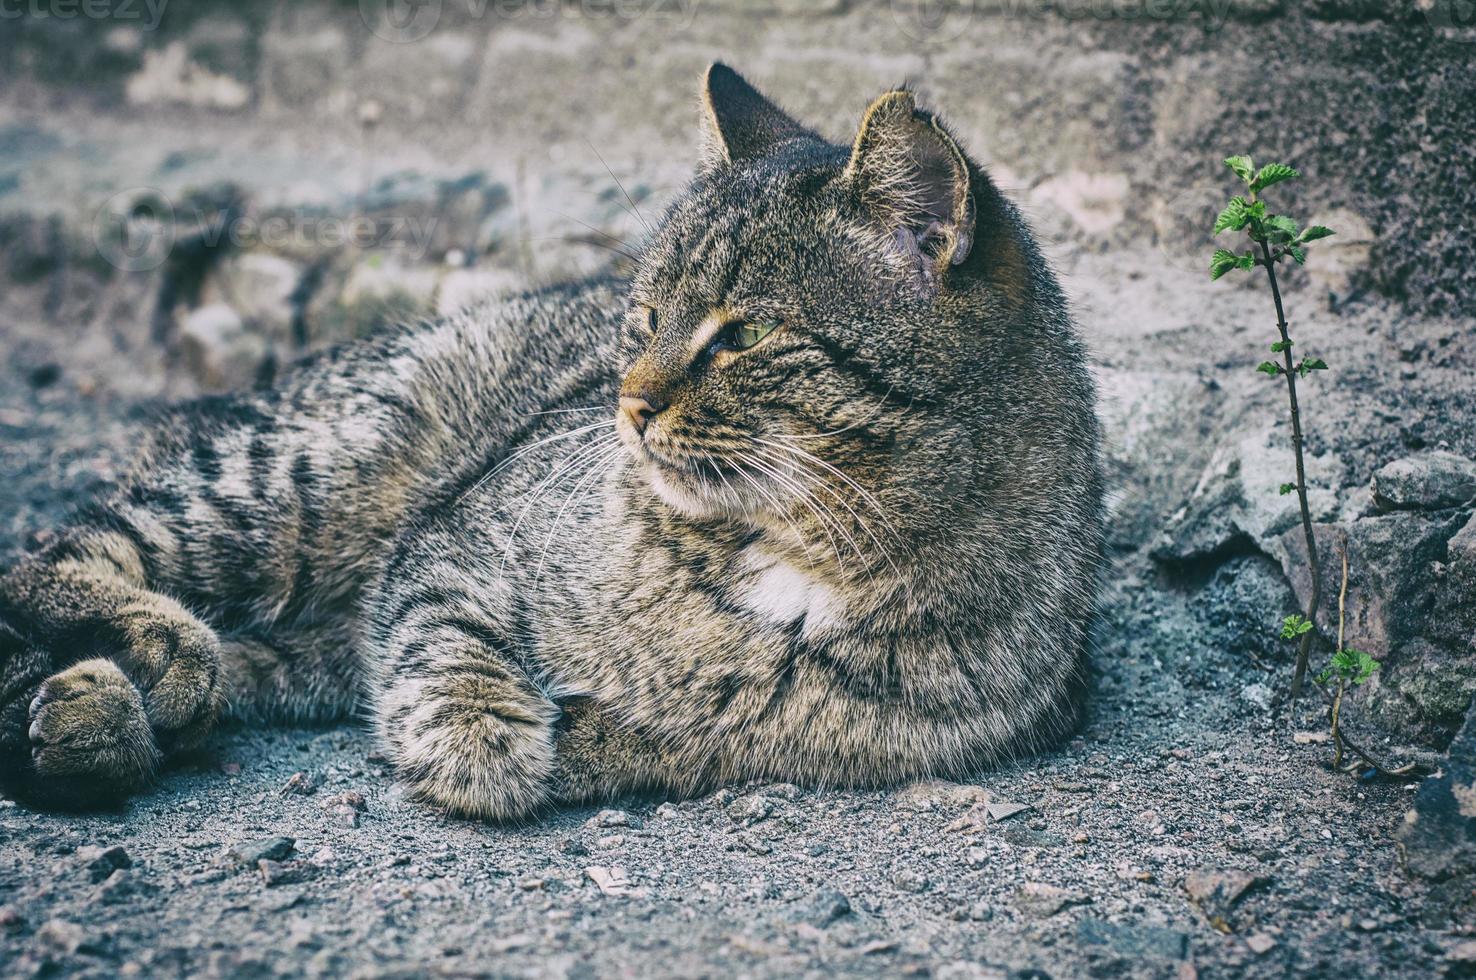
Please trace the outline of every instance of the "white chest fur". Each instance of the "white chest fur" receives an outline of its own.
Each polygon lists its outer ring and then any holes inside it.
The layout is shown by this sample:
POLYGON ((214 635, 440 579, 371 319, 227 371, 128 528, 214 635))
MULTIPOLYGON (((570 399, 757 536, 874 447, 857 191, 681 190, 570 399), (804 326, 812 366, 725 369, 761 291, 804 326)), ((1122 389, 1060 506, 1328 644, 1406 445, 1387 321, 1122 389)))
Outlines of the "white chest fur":
POLYGON ((806 570, 779 559, 751 545, 741 556, 741 565, 747 573, 735 580, 734 601, 769 624, 787 626, 800 622, 802 636, 810 638, 843 628, 846 617, 845 603, 833 588, 818 579, 806 570))

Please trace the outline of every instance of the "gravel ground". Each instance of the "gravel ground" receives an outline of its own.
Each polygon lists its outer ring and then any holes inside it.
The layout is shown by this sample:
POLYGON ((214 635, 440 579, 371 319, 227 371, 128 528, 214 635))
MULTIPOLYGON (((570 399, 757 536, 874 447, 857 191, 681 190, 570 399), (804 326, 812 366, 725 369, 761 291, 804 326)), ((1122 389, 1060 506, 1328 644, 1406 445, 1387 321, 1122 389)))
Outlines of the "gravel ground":
MULTIPOLYGON (((362 729, 225 731, 122 813, 55 817, 0 801, 0 975, 193 975, 788 976, 832 973, 953 977, 1435 976, 1465 926, 1448 920, 1448 895, 1405 876, 1392 836, 1410 806, 1410 787, 1332 774, 1311 706, 1289 719, 1282 700, 1286 656, 1265 641, 1266 602, 1291 603, 1278 567, 1262 555, 1234 556, 1194 573, 1169 574, 1148 557, 1160 521, 1190 491, 1197 458, 1215 443, 1217 404, 1232 416, 1250 367, 1249 320, 1206 321, 1234 287, 1185 284, 1179 270, 1146 268, 1122 278, 1120 258, 1062 257, 1101 367, 1115 481, 1115 567, 1104 605, 1090 719, 1060 751, 964 785, 926 785, 876 793, 814 792, 788 785, 735 787, 698 800, 559 812, 531 826, 501 827, 451 820, 403 799, 362 729), (1175 417, 1197 417, 1205 446, 1184 444, 1144 406, 1155 398, 1181 403, 1175 417), (1184 385, 1214 393, 1208 402, 1183 395, 1184 385)), ((147 400, 96 383, 108 367, 84 359, 54 379, 13 369, 0 392, 7 481, 0 493, 5 544, 17 549, 124 461, 147 400)), ((1403 423, 1334 426, 1368 400, 1401 405, 1406 420, 1463 383, 1466 355, 1429 367, 1419 386, 1360 381, 1355 395, 1322 402, 1346 466, 1356 478, 1400 443, 1403 423)), ((1312 296, 1292 294, 1355 375, 1381 357, 1397 312, 1378 305, 1314 316, 1312 296)), ((1431 443, 1465 432, 1455 411, 1420 423, 1431 443)), ((1402 320, 1403 334, 1436 335, 1441 324, 1402 320)))

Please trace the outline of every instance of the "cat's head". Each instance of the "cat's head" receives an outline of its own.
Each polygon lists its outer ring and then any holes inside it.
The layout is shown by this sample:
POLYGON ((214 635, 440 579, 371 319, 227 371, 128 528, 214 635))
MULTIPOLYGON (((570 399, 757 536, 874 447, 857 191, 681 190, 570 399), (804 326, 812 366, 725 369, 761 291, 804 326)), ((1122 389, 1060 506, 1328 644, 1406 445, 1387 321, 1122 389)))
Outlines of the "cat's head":
POLYGON ((904 90, 888 92, 871 103, 850 146, 829 143, 788 116, 725 66, 713 65, 703 84, 704 158, 694 182, 670 209, 639 262, 623 329, 624 377, 617 428, 654 489, 668 504, 692 516, 805 519, 817 509, 839 516, 848 508, 885 509, 888 492, 937 486, 942 468, 958 458, 983 392, 996 380, 991 349, 1052 286, 1016 216, 943 124, 904 90))

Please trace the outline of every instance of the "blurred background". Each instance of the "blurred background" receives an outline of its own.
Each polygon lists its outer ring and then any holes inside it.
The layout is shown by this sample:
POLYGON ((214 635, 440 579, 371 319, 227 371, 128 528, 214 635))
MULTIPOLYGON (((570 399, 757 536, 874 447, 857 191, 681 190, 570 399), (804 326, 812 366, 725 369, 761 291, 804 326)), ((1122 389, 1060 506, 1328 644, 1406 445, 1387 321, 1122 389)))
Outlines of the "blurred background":
MULTIPOLYGON (((1476 870, 1470 827, 1450 788, 1474 777, 1476 729, 1457 740, 1476 686, 1476 327, 1476 180, 1476 7, 1462 0, 539 0, 365 0, 355 3, 15 0, 0 5, 0 511, 0 547, 7 557, 43 542, 65 510, 126 467, 148 412, 175 399, 267 383, 297 357, 401 319, 447 312, 484 296, 623 268, 696 161, 698 76, 710 60, 723 60, 829 139, 849 141, 866 102, 887 87, 911 82, 1029 216, 1074 303, 1101 382, 1110 463, 1113 572, 1095 678, 1103 716, 1206 738, 1263 727, 1284 704, 1290 652, 1272 628, 1306 591, 1293 498, 1275 492, 1292 474, 1282 388, 1254 371, 1276 333, 1264 282, 1244 273, 1209 282, 1210 224, 1237 184, 1220 161, 1236 152, 1295 165, 1305 179, 1275 187, 1273 208, 1337 232, 1282 278, 1298 347, 1332 366, 1305 387, 1313 503, 1327 557, 1346 544, 1351 560, 1349 642, 1386 663, 1356 700, 1356 717, 1380 749, 1453 754, 1420 794, 1427 818, 1400 831, 1430 877, 1476 870)), ((1318 707, 1306 704, 1301 724, 1318 727, 1318 707)))

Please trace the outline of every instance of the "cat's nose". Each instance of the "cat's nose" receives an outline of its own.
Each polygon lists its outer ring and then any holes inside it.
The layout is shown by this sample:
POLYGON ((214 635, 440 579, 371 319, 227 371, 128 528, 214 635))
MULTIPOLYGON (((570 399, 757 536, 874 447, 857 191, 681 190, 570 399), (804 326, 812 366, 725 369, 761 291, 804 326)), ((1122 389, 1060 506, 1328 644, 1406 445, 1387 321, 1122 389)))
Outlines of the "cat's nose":
POLYGON ((618 404, 620 409, 633 424, 637 432, 643 434, 650 420, 668 407, 669 402, 652 393, 644 392, 635 396, 625 395, 620 396, 618 404))

